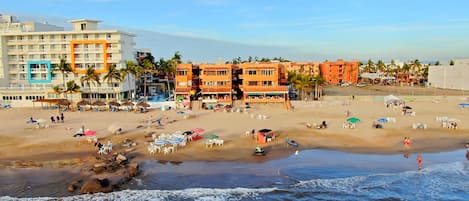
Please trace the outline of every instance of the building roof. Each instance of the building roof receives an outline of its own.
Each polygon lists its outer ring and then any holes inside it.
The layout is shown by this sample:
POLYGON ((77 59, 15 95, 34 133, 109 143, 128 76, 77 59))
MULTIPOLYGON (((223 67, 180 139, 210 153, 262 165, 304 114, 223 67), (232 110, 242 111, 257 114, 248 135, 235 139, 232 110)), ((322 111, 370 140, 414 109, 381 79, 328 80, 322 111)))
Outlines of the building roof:
POLYGON ((67 22, 71 23, 84 22, 93 22, 98 23, 103 21, 98 20, 88 19, 75 19, 73 20, 68 20, 67 22))

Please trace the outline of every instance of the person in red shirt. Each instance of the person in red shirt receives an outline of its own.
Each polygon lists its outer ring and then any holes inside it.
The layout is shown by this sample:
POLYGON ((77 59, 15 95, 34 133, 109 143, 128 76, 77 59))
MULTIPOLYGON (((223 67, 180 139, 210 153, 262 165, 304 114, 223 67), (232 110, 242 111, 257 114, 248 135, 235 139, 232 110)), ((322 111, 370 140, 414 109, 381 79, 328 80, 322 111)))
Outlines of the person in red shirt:
POLYGON ((422 168, 422 166, 423 160, 421 155, 418 155, 417 158, 418 165, 418 169, 421 170, 422 168))

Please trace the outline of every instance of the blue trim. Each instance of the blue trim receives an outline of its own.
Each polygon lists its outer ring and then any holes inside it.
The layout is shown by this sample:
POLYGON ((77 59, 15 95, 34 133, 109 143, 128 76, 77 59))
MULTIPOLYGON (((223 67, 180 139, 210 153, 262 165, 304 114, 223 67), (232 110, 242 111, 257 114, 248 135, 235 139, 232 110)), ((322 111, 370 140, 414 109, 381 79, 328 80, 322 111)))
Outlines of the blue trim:
POLYGON ((29 61, 27 62, 28 78, 28 82, 31 83, 51 83, 52 77, 52 66, 51 61, 47 60, 43 60, 45 61, 29 61), (34 65, 32 64, 42 65, 40 64, 45 64, 47 65, 48 77, 47 79, 32 79, 31 65, 34 65))

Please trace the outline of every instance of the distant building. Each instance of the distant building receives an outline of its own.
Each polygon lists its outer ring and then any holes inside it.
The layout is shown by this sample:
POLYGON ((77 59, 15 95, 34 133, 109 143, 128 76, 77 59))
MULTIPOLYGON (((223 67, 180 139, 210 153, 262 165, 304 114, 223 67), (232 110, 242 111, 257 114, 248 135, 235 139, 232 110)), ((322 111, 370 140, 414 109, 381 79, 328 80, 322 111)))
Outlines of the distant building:
MULTIPOLYGON (((109 66, 114 65, 119 69, 124 68, 127 60, 135 60, 132 52, 134 44, 133 39, 135 35, 115 30, 98 30, 98 20, 81 19, 68 21, 73 24, 73 30, 64 32, 64 28, 45 23, 29 22, 19 22, 12 16, 2 15, 0 22, 0 97, 14 106, 32 106, 32 100, 62 97, 53 91, 52 86, 63 85, 62 74, 58 71, 53 71, 53 66, 60 63, 61 58, 71 65, 73 72, 65 74, 65 81, 73 80, 80 86, 80 78, 85 74, 88 67, 93 66, 102 79, 101 85, 81 86, 81 93, 69 95, 71 99, 91 98, 96 99, 120 99, 129 97, 130 91, 135 89, 135 82, 110 83, 102 80, 104 74, 108 72, 109 66)), ((129 76, 128 78, 135 80, 129 76)))
POLYGON ((330 84, 353 83, 353 84, 357 83, 359 71, 359 62, 357 61, 344 61, 341 59, 336 60, 338 61, 332 62, 327 61, 320 64, 320 67, 321 75, 326 82, 330 84))
POLYGON ((469 74, 469 59, 462 60, 455 60, 453 65, 429 66, 428 77, 429 86, 437 88, 448 89, 469 90, 469 80, 468 82, 469 74))
POLYGON ((285 70, 288 72, 294 72, 300 74, 305 74, 313 76, 313 77, 320 76, 320 63, 318 62, 284 62, 280 63, 280 65, 285 67, 285 70))

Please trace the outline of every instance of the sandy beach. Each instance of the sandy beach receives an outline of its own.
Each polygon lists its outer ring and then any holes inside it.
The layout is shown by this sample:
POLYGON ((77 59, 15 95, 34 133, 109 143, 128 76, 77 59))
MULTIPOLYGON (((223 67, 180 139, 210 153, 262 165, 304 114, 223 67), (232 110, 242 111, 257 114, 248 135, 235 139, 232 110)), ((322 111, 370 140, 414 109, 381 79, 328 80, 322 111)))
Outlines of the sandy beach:
POLYGON ((124 150, 122 143, 125 138, 131 139, 137 143, 134 153, 136 161, 151 160, 192 161, 226 161, 253 162, 264 161, 284 157, 305 149, 323 149, 362 153, 397 153, 408 152, 412 153, 448 151, 462 148, 468 140, 469 134, 468 130, 469 110, 458 108, 458 103, 464 101, 466 97, 452 97, 426 98, 416 97, 407 103, 416 112, 416 116, 403 116, 400 109, 388 108, 381 102, 368 97, 357 96, 354 101, 344 96, 318 102, 294 102, 295 111, 288 111, 279 105, 253 105, 248 114, 244 113, 215 112, 207 110, 194 110, 195 118, 185 119, 174 110, 164 111, 153 109, 146 113, 124 112, 65 112, 65 123, 50 123, 50 116, 57 116, 58 110, 46 110, 39 108, 13 108, 0 110, 3 122, 0 131, 0 163, 2 167, 17 167, 20 162, 29 162, 33 167, 36 163, 42 167, 57 167, 81 165, 95 162, 95 158, 98 154, 92 143, 88 143, 86 138, 74 138, 73 133, 83 126, 96 131, 100 142, 106 143, 109 139, 114 144, 114 153, 124 150), (148 153, 145 135, 151 132, 157 134, 189 130, 195 128, 205 128, 204 134, 215 134, 224 140, 224 146, 205 148, 204 140, 195 141, 173 153, 167 155, 159 154, 152 156, 148 153), (277 139, 264 145, 268 152, 267 156, 261 158, 252 156, 256 142, 246 131, 270 128, 277 134, 277 139), (438 116, 460 119, 457 130, 442 128, 440 123, 434 119, 438 116), (357 117, 361 119, 355 129, 342 128, 342 124, 347 118, 345 111, 350 110, 350 117, 357 117), (372 122, 382 117, 396 117, 396 123, 385 123, 383 129, 372 128, 372 122), (44 119, 50 127, 38 129, 26 122, 30 117, 44 119), (307 123, 320 123, 325 120, 328 125, 327 129, 306 128, 307 123), (111 124, 124 128, 124 134, 114 135, 107 129, 111 124), (287 147, 285 141, 286 136, 300 143, 299 148, 287 147), (410 149, 405 150, 402 143, 405 136, 411 137, 412 145, 410 149), (412 123, 427 123, 427 130, 412 129, 412 123), (154 119, 162 118, 162 126, 158 128, 157 123, 147 124, 148 119, 154 119), (266 115, 267 119, 263 120, 251 116, 266 115))

